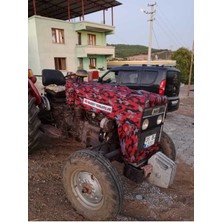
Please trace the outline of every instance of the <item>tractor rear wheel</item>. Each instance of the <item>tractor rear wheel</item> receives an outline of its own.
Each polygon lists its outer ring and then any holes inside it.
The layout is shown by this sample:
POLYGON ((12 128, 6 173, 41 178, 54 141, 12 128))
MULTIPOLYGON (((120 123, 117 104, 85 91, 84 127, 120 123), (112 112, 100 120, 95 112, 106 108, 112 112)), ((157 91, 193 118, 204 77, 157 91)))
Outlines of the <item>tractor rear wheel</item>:
POLYGON ((123 197, 123 190, 122 185, 120 181, 119 176, 115 168, 111 165, 110 161, 101 154, 97 152, 89 150, 81 150, 72 154, 69 158, 64 167, 63 172, 63 183, 67 197, 73 206, 77 211, 79 213, 89 220, 93 220, 97 221, 104 220, 113 219, 121 209, 123 197))
POLYGON ((41 123, 38 117, 38 113, 39 111, 35 104, 35 100, 37 100, 30 94, 28 94, 28 150, 29 154, 31 152, 38 147, 39 140, 42 133, 41 134, 40 127, 41 123))

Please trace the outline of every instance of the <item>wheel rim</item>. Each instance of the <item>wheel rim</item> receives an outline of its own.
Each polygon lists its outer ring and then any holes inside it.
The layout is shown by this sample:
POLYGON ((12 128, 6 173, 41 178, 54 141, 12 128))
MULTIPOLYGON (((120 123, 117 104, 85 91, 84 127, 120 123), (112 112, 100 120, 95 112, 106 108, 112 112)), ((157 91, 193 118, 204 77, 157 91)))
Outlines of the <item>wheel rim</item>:
POLYGON ((103 197, 102 190, 101 186, 98 180, 93 174, 86 171, 79 171, 81 172, 76 172, 73 177, 73 181, 72 186, 74 192, 76 196, 78 201, 87 208, 93 209, 97 209, 98 208, 102 205, 103 201, 103 197))

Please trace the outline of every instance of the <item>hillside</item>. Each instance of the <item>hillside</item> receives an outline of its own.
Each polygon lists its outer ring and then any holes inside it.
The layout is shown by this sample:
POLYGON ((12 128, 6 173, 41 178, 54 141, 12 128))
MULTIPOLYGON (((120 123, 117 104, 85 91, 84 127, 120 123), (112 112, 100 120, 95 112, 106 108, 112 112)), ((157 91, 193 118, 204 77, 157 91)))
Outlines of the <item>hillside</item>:
MULTIPOLYGON (((108 46, 114 46, 115 48, 115 57, 118 58, 125 58, 130 56, 139 55, 143 54, 146 55, 148 51, 148 47, 141 45, 134 45, 118 44, 111 44, 108 46)), ((152 53, 154 52, 169 51, 166 49, 153 49, 152 47, 152 53)))

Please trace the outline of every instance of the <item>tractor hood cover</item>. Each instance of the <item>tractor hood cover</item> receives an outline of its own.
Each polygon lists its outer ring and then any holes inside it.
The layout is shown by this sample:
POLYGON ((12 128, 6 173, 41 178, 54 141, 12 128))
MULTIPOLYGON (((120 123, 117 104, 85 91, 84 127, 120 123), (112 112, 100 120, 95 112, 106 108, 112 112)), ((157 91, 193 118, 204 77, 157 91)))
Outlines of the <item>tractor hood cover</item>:
POLYGON ((141 90, 136 91, 129 88, 125 86, 117 86, 106 84, 101 84, 93 82, 85 82, 80 84, 72 80, 67 80, 66 85, 66 95, 67 103, 71 105, 72 104, 76 106, 82 107, 83 109, 97 113, 102 113, 108 117, 115 120, 118 126, 118 132, 120 140, 121 152, 130 159, 130 163, 136 161, 134 154, 138 149, 138 135, 140 132, 141 125, 141 121, 144 109, 153 106, 157 106, 166 105, 167 101, 167 97, 141 90))

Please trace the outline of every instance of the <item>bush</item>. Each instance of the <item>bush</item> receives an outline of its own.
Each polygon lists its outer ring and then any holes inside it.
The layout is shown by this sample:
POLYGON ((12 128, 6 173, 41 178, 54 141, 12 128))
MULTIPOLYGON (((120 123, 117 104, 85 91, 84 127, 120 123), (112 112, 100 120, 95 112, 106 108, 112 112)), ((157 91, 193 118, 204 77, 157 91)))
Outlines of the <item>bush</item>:
MULTIPOLYGON (((190 69, 191 61, 192 52, 187 49, 182 47, 183 48, 180 48, 176 51, 173 53, 172 58, 174 60, 176 60, 176 68, 178 68, 181 72, 181 82, 185 84, 188 84, 189 78, 190 69)), ((192 73, 191 84, 194 84, 194 64, 193 66, 192 73)))

